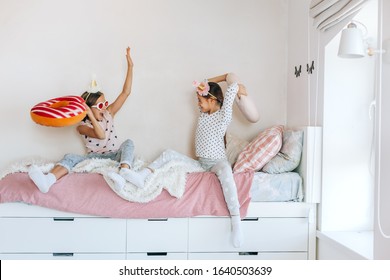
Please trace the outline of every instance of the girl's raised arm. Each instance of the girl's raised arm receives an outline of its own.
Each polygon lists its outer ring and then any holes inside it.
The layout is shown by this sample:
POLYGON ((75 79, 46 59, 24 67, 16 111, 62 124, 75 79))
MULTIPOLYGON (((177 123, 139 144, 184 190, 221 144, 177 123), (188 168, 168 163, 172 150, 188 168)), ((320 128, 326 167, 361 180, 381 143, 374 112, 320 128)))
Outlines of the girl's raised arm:
POLYGON ((87 114, 92 125, 92 127, 90 127, 86 125, 80 125, 76 128, 81 135, 85 135, 94 138, 101 139, 105 139, 105 132, 99 124, 89 106, 86 105, 87 110, 87 114))
POLYGON ((130 47, 127 47, 126 52, 127 65, 128 65, 127 73, 126 77, 122 91, 118 96, 116 99, 107 109, 111 114, 113 116, 118 112, 126 100, 129 95, 130 95, 131 91, 133 76, 133 62, 130 55, 130 47))
POLYGON ((209 82, 219 83, 225 81, 226 81, 227 75, 229 74, 225 74, 211 78, 208 79, 209 82))

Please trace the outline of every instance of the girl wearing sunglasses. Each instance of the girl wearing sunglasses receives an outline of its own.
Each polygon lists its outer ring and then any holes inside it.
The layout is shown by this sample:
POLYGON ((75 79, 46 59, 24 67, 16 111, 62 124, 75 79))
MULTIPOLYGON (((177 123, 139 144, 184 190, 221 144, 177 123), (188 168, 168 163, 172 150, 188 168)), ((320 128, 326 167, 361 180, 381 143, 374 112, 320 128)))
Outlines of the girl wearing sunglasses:
POLYGON ((113 103, 109 104, 102 92, 100 92, 95 81, 92 81, 91 85, 88 91, 83 93, 81 97, 85 100, 87 112, 87 115, 77 128, 77 132, 81 135, 87 150, 87 155, 66 154, 54 167, 48 174, 44 174, 39 168, 34 166, 30 168, 29 175, 32 180, 42 193, 46 193, 57 180, 69 173, 72 168, 81 161, 92 158, 103 158, 115 160, 120 163, 120 170, 119 174, 113 172, 109 175, 114 181, 117 188, 121 188, 124 184, 131 176, 134 171, 130 170, 134 157, 134 146, 132 141, 128 139, 122 143, 119 140, 114 127, 114 116, 120 109, 130 94, 132 85, 133 73, 133 63, 130 54, 129 46, 126 51, 126 55, 128 68, 126 77, 122 91, 113 103))

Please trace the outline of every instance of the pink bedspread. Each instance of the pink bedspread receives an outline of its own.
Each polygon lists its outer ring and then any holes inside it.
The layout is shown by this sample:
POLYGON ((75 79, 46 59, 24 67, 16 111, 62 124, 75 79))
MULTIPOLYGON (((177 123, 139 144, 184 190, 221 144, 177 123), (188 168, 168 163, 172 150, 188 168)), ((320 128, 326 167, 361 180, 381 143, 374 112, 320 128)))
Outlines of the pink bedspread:
MULTIPOLYGON (((208 172, 188 173, 185 194, 179 199, 173 197, 165 190, 155 199, 148 203, 136 203, 125 200, 114 193, 107 184, 101 175, 94 173, 72 173, 62 178, 52 187, 48 193, 44 194, 39 191, 28 177, 27 173, 18 173, 10 174, 0 180, 0 203, 11 202, 22 202, 68 212, 90 215, 118 218, 156 218, 189 217, 202 215, 221 216, 229 216, 228 211, 219 182, 215 174, 208 172)), ((245 218, 250 200, 249 194, 253 176, 252 172, 234 174, 239 196, 241 217, 245 218)))

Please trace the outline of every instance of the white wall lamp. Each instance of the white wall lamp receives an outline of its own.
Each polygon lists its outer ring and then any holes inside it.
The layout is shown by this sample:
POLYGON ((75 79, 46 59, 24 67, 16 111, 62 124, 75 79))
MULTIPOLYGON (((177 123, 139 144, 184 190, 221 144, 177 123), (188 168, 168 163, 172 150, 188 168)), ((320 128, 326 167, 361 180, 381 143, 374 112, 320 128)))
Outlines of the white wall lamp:
POLYGON ((353 21, 347 25, 347 28, 342 30, 340 42, 339 47, 338 56, 342 58, 361 58, 366 55, 371 56, 378 53, 385 53, 387 48, 387 53, 389 53, 388 47, 389 43, 385 48, 385 43, 382 50, 377 50, 370 46, 367 39, 363 37, 368 33, 365 25, 357 21, 353 21), (365 30, 365 35, 363 35, 362 30, 357 27, 357 23, 361 25, 365 30))
POLYGON ((361 31, 353 21, 347 27, 347 28, 342 30, 338 53, 338 56, 342 58, 360 58, 365 56, 365 51, 362 31, 361 31))

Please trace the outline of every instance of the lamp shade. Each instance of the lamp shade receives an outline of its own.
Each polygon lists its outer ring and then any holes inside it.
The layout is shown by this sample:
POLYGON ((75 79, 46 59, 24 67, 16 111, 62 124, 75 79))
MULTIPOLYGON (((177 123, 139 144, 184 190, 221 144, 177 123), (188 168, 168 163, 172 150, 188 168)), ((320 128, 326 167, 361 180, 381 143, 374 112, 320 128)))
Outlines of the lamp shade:
POLYGON ((344 58, 360 58, 365 56, 365 51, 363 37, 361 30, 357 28, 354 23, 350 23, 346 29, 342 30, 342 32, 339 47, 338 56, 344 58))

